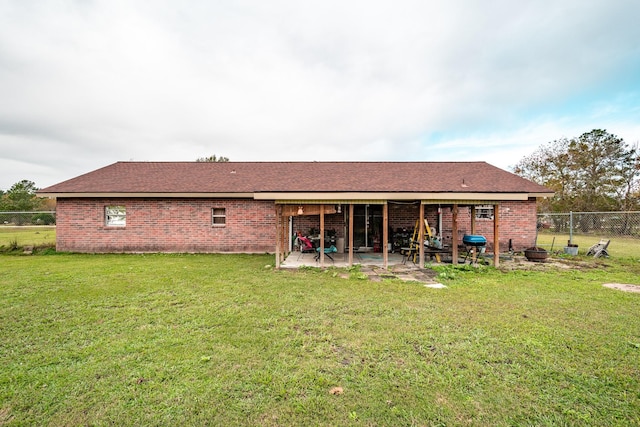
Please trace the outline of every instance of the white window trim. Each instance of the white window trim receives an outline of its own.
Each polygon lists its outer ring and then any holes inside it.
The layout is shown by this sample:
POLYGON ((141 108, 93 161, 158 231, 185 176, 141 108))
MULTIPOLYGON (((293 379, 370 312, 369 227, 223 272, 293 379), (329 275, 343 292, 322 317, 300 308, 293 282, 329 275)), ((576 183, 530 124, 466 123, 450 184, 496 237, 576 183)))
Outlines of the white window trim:
POLYGON ((105 225, 108 227, 126 227, 126 206, 122 205, 111 205, 109 206, 105 206, 105 225))
POLYGON ((475 209, 475 215, 477 220, 493 220, 495 214, 493 205, 478 205, 475 209))
POLYGON ((226 208, 222 207, 215 207, 211 209, 212 217, 212 226, 215 227, 225 227, 226 225, 226 208), (219 219, 222 218, 223 222, 221 223, 216 223, 216 219, 219 219), (222 214, 216 214, 217 210, 222 212, 222 214))

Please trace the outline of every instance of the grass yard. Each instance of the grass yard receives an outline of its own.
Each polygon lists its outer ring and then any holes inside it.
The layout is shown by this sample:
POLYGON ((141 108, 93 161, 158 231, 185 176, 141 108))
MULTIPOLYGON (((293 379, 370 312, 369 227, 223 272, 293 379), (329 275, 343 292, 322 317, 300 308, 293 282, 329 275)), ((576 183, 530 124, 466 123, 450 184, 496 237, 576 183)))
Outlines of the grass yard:
POLYGON ((28 246, 40 247, 45 246, 55 245, 56 239, 56 230, 55 226, 26 226, 14 227, 0 226, 0 251, 4 248, 10 248, 14 246, 21 248, 28 246))
POLYGON ((601 287, 604 282, 640 283, 640 264, 637 259, 589 260, 590 266, 577 269, 502 272, 491 268, 441 267, 447 289, 432 289, 398 280, 368 281, 354 269, 349 278, 340 278, 344 271, 307 269, 283 272, 264 267, 274 261, 271 256, 215 255, 58 255, 0 256, 0 425, 390 425, 594 425, 640 425, 640 295, 601 287))
MULTIPOLYGON (((572 244, 578 244, 579 249, 578 254, 584 256, 591 246, 598 243, 602 239, 611 240, 607 252, 613 257, 623 257, 638 256, 640 253, 640 238, 636 238, 619 236, 602 236, 580 235, 572 235, 572 244)), ((567 234, 539 233, 537 240, 537 245, 549 250, 553 247, 553 252, 563 252, 564 248, 567 244, 570 236, 567 234)))

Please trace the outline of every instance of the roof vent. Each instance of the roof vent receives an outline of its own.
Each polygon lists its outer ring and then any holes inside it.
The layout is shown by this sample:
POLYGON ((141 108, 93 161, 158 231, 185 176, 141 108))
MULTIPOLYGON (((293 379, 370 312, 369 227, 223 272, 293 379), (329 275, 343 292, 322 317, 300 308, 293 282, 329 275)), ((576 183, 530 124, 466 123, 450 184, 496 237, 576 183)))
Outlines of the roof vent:
POLYGON ((469 186, 465 183, 465 179, 463 177, 461 187, 466 188, 469 186))
POLYGON ((236 170, 235 169, 230 172, 232 174, 236 174, 236 170))

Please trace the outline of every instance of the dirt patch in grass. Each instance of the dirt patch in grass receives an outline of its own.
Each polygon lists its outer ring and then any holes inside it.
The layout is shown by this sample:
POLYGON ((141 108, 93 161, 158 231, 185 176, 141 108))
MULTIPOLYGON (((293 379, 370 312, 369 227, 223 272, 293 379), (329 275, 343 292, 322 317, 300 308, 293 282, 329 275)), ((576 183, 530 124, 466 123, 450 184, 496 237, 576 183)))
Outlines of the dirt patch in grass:
POLYGON ((501 261, 500 265, 500 269, 504 271, 521 270, 541 271, 558 270, 569 270, 574 269, 584 270, 594 268, 594 263, 576 259, 554 258, 548 258, 541 262, 533 262, 528 260, 523 256, 514 256, 512 260, 501 261))
POLYGON ((429 283, 435 283, 435 278, 438 272, 428 269, 420 269, 416 267, 401 265, 394 265, 389 270, 379 267, 363 267, 362 271, 369 276, 369 279, 373 281, 380 281, 383 279, 399 279, 405 281, 411 281, 429 283))
POLYGON ((605 287, 614 289, 626 292, 640 293, 640 285, 627 284, 613 283, 606 283, 602 285, 605 287))
MULTIPOLYGON (((429 284, 439 283, 438 272, 428 267, 421 270, 416 264, 395 264, 386 269, 380 266, 368 265, 359 265, 356 272, 343 269, 323 270, 326 272, 333 271, 333 276, 345 279, 356 277, 379 283, 385 279, 397 279, 409 282, 419 282, 429 284)), ((501 258, 499 269, 504 272, 517 271, 528 271, 539 272, 575 270, 584 271, 606 267, 606 260, 599 260, 575 258, 550 257, 540 262, 529 261, 524 255, 513 255, 503 259, 501 258)), ((293 271, 301 271, 312 270, 323 271, 318 267, 303 267, 293 271)), ((483 264, 479 263, 472 266, 479 268, 492 265, 492 260, 488 260, 483 264)), ((457 267, 464 268, 466 263, 460 263, 457 267)), ((452 265, 450 264, 437 264, 441 265, 452 265)))

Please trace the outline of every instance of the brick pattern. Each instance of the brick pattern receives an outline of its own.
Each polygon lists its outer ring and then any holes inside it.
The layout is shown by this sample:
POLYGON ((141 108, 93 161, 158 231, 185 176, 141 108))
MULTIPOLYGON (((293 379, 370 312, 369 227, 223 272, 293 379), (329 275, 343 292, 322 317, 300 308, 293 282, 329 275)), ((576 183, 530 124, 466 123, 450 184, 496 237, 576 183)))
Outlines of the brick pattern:
MULTIPOLYGON (((509 248, 509 239, 515 251, 521 251, 533 245, 535 240, 536 226, 536 199, 531 199, 525 202, 519 201, 500 202, 499 208, 500 250, 506 252, 509 248)), ((389 224, 390 232, 389 237, 391 241, 393 233, 401 229, 413 232, 419 213, 419 204, 399 204, 389 203, 389 224)), ((437 233, 442 234, 444 244, 450 247, 452 243, 452 221, 451 206, 443 206, 439 208, 434 205, 425 205, 425 217, 430 227, 437 233), (437 230, 438 224, 438 209, 441 209, 443 230, 437 230)), ((471 208, 465 206, 458 209, 458 244, 462 245, 462 235, 471 233, 471 208)), ((486 237, 488 242, 487 249, 493 251, 493 230, 494 224, 492 219, 476 219, 476 228, 475 233, 486 237)), ((293 218, 293 231, 300 230, 306 235, 311 227, 319 230, 319 216, 302 216, 293 218)), ((343 214, 325 216, 325 226, 326 230, 335 229, 338 237, 344 237, 345 231, 343 214)))
POLYGON ((242 199, 73 199, 60 198, 57 204, 57 250, 91 253, 148 252, 213 253, 217 252, 248 253, 274 252, 276 232, 275 209, 273 202, 242 199), (105 222, 105 206, 124 205, 126 209, 126 227, 106 227, 105 222), (226 224, 222 227, 212 225, 212 208, 225 208, 226 224))
MULTIPOLYGON (((534 245, 536 234, 537 211, 535 198, 527 201, 515 201, 501 202, 499 206, 499 243, 501 252, 509 250, 509 239, 515 251, 521 251, 534 245)), ((459 207, 458 214, 458 244, 462 245, 462 238, 464 234, 471 234, 471 209, 467 207, 459 207)), ((492 251, 494 235, 493 231, 494 223, 492 219, 476 219, 476 227, 475 234, 486 236, 488 243, 486 249, 492 251)), ((443 228, 442 232, 444 244, 451 245, 452 241, 452 214, 451 207, 443 207, 443 228)))
POLYGON ((405 229, 409 232, 412 232, 415 226, 416 221, 419 216, 419 204, 396 204, 390 203, 388 208, 389 216, 389 226, 392 231, 395 232, 399 229, 405 229))
MULTIPOLYGON (((310 235, 310 229, 313 228, 319 230, 319 215, 311 215, 307 216, 294 216, 292 224, 294 235, 297 231, 301 231, 304 236, 310 235)), ((335 230, 337 238, 344 237, 344 233, 346 217, 343 213, 329 214, 325 215, 325 230, 335 230)))
MULTIPOLYGON (((273 201, 258 201, 251 199, 107 199, 59 198, 57 204, 57 250, 92 253, 126 252, 239 253, 257 253, 274 252, 276 237, 275 207, 273 201), (127 215, 125 227, 105 227, 105 206, 125 205, 127 215), (226 222, 224 227, 212 226, 211 208, 225 208, 226 222)), ((507 251, 510 238, 515 251, 519 251, 534 245, 536 229, 536 203, 535 198, 525 202, 501 202, 500 207, 500 251, 507 251)), ((419 214, 419 204, 389 204, 389 239, 397 229, 405 229, 412 233, 419 214)), ((345 237, 345 213, 325 215, 325 230, 335 229, 337 237, 345 237)), ((293 232, 300 230, 307 235, 311 227, 319 229, 319 216, 300 216, 293 218, 293 232)), ((460 207, 458 217, 458 242, 462 244, 462 236, 471 232, 470 207, 460 207)), ((493 234, 493 220, 476 219, 476 234, 484 235, 490 243, 487 250, 492 250, 493 234)), ((444 205, 441 209, 443 221, 443 243, 451 245, 451 207, 444 205)), ((438 206, 425 206, 425 215, 432 229, 438 227, 438 206)))

